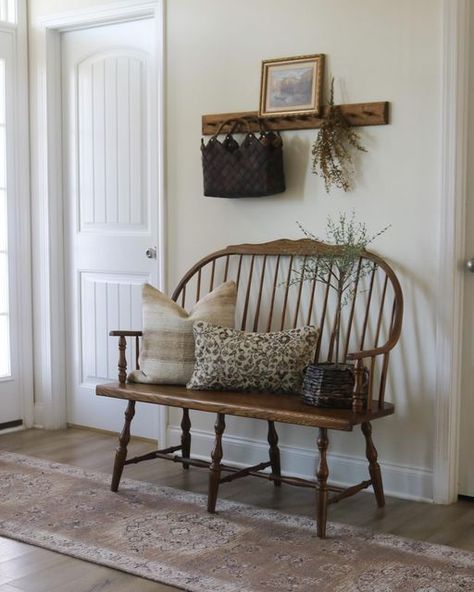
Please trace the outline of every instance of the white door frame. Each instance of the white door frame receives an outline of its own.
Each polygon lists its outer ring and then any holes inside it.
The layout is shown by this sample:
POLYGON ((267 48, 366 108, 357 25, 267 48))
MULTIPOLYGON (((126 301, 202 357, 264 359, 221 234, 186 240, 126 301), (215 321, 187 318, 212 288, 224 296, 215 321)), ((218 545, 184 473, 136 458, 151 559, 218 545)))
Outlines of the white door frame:
POLYGON ((21 399, 20 403, 23 423, 23 427, 12 429, 14 430, 32 427, 34 419, 33 378, 33 348, 27 346, 32 343, 32 306, 31 263, 30 190, 28 80, 27 29, 27 9, 25 0, 18 0, 17 9, 17 24, 13 25, 6 23, 0 25, 2 32, 11 36, 13 41, 13 58, 16 66, 14 70, 14 111, 11 126, 14 131, 14 153, 15 173, 14 177, 15 197, 17 204, 17 214, 14 218, 14 231, 8 241, 14 243, 15 261, 15 269, 11 278, 14 283, 14 291, 17 297, 17 311, 16 326, 12 328, 16 335, 15 341, 17 345, 15 355, 22 368, 22 372, 17 372, 17 377, 21 399))
MULTIPOLYGON (((64 277, 63 182, 61 84, 61 34, 68 31, 147 18, 154 18, 156 30, 158 121, 158 201, 159 233, 158 242, 159 287, 165 290, 165 245, 164 144, 164 0, 126 0, 106 5, 75 10, 38 19, 35 24, 43 33, 46 69, 39 85, 38 113, 43 134, 38 135, 37 155, 43 159, 39 164, 39 200, 36 245, 41 250, 42 270, 35 279, 35 288, 39 301, 39 321, 36 326, 41 335, 35 346, 36 366, 40 373, 36 378, 36 393, 38 402, 35 407, 36 424, 46 428, 56 429, 66 426, 66 341, 65 294, 64 283, 57 280, 64 277)), ((159 406, 160 445, 165 443, 167 418, 166 408, 159 406)))
POLYGON ((462 336, 465 245, 465 220, 466 198, 469 73, 469 20, 471 0, 443 0, 442 107, 441 138, 441 203, 438 280, 436 326, 436 380, 437 384, 436 419, 434 446, 434 501, 438 503, 454 503, 458 495, 461 389, 462 336))

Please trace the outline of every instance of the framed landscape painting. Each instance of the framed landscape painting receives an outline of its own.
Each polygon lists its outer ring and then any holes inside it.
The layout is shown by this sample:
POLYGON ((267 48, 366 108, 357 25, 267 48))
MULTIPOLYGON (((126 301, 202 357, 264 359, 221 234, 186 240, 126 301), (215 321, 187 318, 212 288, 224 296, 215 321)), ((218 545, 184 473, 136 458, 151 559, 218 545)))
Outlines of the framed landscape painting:
POLYGON ((318 115, 320 110, 321 97, 324 69, 324 54, 300 56, 267 60, 262 61, 260 102, 259 117, 265 117, 284 115, 318 115))

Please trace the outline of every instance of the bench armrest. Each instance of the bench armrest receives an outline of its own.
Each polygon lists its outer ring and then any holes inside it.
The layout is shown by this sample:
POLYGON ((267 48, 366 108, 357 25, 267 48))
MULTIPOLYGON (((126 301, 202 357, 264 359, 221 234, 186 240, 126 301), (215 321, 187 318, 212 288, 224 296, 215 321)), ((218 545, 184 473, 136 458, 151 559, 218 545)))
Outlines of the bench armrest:
POLYGON ((143 332, 142 331, 122 330, 115 330, 109 332, 109 336, 122 337, 139 337, 143 336, 143 332))
POLYGON ((375 358, 376 356, 380 356, 389 352, 390 350, 385 347, 377 347, 374 349, 368 349, 358 352, 351 352, 347 354, 346 359, 349 360, 362 360, 365 358, 375 358))
POLYGON ((135 337, 136 341, 136 369, 139 369, 139 338, 143 336, 143 331, 121 330, 109 331, 109 336, 115 337, 119 337, 119 350, 118 373, 118 378, 121 385, 126 383, 127 377, 127 363, 126 354, 127 342, 126 337, 135 337))
POLYGON ((377 348, 355 352, 351 352, 346 355, 346 360, 355 362, 355 384, 353 394, 353 412, 361 412, 365 406, 370 407, 373 399, 374 381, 374 374, 376 359, 383 356, 382 369, 380 380, 379 405, 384 403, 384 394, 390 350, 384 346, 377 348), (370 364, 368 368, 363 364, 366 359, 370 360, 370 364))
POLYGON ((365 358, 370 358, 385 354, 388 351, 386 347, 380 347, 373 349, 369 350, 365 350, 358 352, 351 352, 346 355, 346 359, 353 361, 357 360, 361 360, 365 358))

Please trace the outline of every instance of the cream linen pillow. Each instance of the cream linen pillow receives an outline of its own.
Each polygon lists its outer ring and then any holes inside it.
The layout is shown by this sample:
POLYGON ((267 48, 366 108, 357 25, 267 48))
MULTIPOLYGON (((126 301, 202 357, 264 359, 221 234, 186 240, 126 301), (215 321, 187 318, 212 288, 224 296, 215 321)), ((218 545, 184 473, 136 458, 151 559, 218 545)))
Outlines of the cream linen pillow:
POLYGON ((128 377, 129 382, 168 384, 187 384, 193 372, 195 360, 194 352, 195 346, 193 331, 193 324, 197 321, 205 321, 227 327, 234 327, 237 290, 235 282, 229 281, 219 286, 199 301, 189 313, 162 292, 148 284, 143 285, 143 336, 140 357, 140 369, 130 373, 128 377))

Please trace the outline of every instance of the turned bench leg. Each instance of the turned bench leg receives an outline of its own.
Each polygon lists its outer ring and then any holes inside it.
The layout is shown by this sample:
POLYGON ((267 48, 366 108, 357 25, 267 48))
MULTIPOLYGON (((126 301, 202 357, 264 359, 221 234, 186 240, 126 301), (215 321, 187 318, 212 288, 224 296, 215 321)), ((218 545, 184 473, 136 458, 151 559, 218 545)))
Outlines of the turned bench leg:
POLYGON ((385 500, 380 466, 377 461, 378 457, 377 451, 373 443, 372 436, 372 427, 369 421, 360 425, 366 441, 366 456, 369 463, 369 471, 378 507, 385 507, 385 500))
POLYGON ((329 473, 326 455, 328 446, 328 432, 327 428, 319 428, 319 435, 317 441, 317 445, 320 455, 318 468, 316 474, 318 482, 317 509, 317 536, 324 539, 326 535, 326 530, 328 503, 328 495, 327 482, 329 473))
POLYGON ((129 401, 125 413, 125 419, 124 426, 119 438, 119 445, 116 450, 111 486, 111 490, 117 493, 127 455, 127 449, 130 439, 130 428, 131 422, 135 414, 135 401, 129 401))
MULTIPOLYGON (((191 449, 191 436, 190 432, 191 424, 189 416, 189 409, 183 407, 183 414, 181 424, 182 435, 181 436, 181 444, 182 448, 181 450, 183 458, 189 458, 191 449)), ((183 462, 183 469, 189 469, 189 464, 183 462)))
POLYGON ((215 424, 215 435, 216 433, 215 445, 211 455, 212 462, 211 462, 210 467, 208 497, 208 513, 215 513, 216 504, 219 486, 221 469, 221 461, 223 456, 222 441, 222 436, 225 429, 225 415, 218 412, 215 424))
MULTIPOLYGON (((274 421, 268 420, 268 442, 270 447, 269 450, 269 455, 271 464, 272 474, 275 477, 281 477, 280 452, 278 446, 278 436, 274 425, 274 421)), ((281 485, 280 479, 275 479, 273 482, 276 487, 281 485)))

